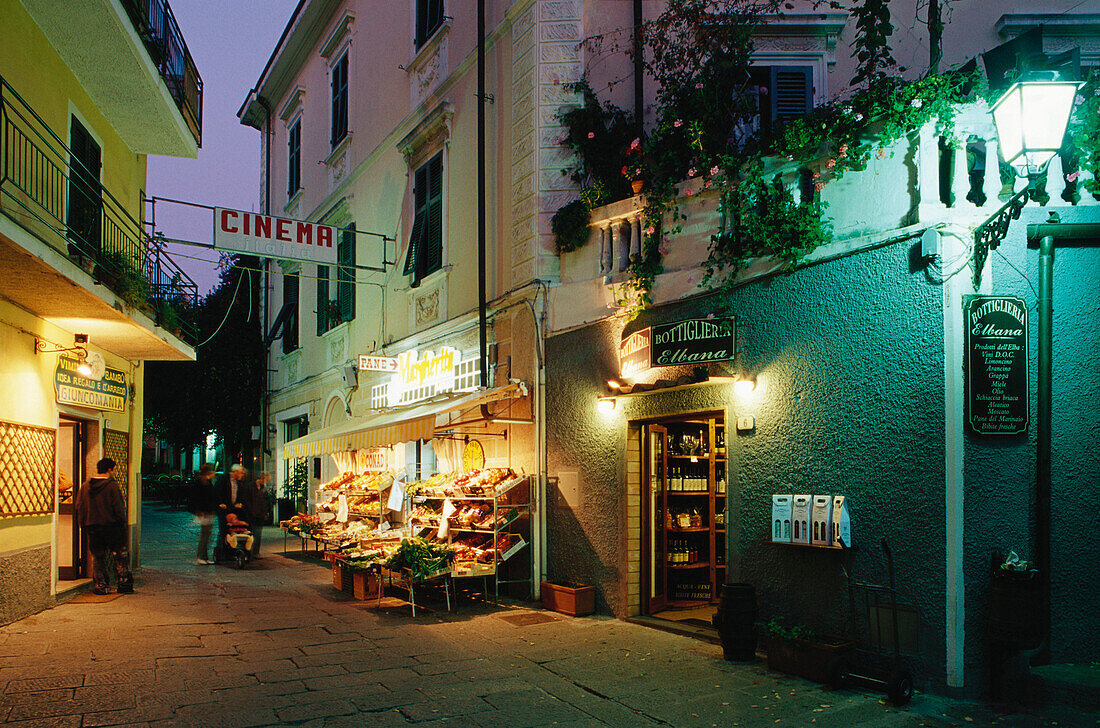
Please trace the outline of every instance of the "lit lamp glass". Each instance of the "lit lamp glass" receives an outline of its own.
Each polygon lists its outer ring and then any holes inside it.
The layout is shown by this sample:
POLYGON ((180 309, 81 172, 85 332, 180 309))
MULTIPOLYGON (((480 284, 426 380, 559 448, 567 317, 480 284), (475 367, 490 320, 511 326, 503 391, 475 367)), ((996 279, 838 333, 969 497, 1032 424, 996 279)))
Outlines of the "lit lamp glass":
POLYGON ((616 400, 609 398, 602 398, 597 400, 597 410, 602 414, 607 415, 613 413, 616 407, 616 400))
POLYGON ((77 368, 78 373, 85 377, 91 377, 93 373, 91 367, 86 360, 82 359, 77 368))
POLYGON ((1003 158, 1023 176, 1038 174, 1061 147, 1079 84, 1061 81, 1027 81, 1013 84, 993 106, 992 112, 1003 158))

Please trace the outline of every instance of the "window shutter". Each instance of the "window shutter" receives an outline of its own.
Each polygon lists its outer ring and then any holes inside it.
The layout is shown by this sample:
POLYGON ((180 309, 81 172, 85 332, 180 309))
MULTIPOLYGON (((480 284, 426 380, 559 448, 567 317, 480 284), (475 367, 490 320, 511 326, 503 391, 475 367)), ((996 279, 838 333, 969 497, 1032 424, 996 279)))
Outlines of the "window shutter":
POLYGON ((317 292, 316 301, 317 309, 316 313, 317 333, 318 336, 324 334, 329 328, 328 316, 329 296, 329 270, 327 266, 317 265, 317 292))
POLYGON ((355 316, 355 283, 356 241, 355 226, 353 222, 342 232, 340 241, 338 245, 338 261, 340 265, 337 272, 337 299, 342 321, 351 321, 355 316))
POLYGON ((283 352, 288 353, 298 349, 299 329, 298 303, 299 299, 299 277, 297 272, 285 274, 284 279, 284 305, 288 307, 289 314, 283 329, 283 352))
POLYGON ((773 66, 770 73, 771 79, 770 92, 772 119, 781 121, 806 115, 813 108, 813 80, 812 67, 773 66))
POLYGON ((300 142, 301 122, 297 121, 290 129, 288 136, 288 173, 287 188, 288 198, 293 196, 300 186, 300 142))
POLYGON ((346 52, 332 68, 332 96, 330 146, 334 147, 347 135, 348 83, 348 56, 346 52))
POLYGON ((424 277, 442 267, 442 200, 443 192, 442 163, 442 153, 435 156, 428 164, 428 184, 427 217, 422 256, 421 277, 424 277))
POLYGON ((403 275, 410 275, 414 273, 417 268, 422 239, 424 231, 425 215, 417 213, 410 239, 405 265, 403 269, 403 275))

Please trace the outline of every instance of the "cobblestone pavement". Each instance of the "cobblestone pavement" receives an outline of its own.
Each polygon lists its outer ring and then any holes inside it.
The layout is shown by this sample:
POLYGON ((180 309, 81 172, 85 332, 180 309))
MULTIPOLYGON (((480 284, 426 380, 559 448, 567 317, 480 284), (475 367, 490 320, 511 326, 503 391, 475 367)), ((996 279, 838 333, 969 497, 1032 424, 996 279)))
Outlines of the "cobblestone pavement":
POLYGON ((143 567, 137 575, 136 593, 92 602, 85 597, 0 628, 0 725, 7 726, 378 726, 573 726, 781 726, 893 728, 987 725, 1005 726, 1096 725, 1096 717, 1001 715, 976 704, 918 694, 907 709, 892 708, 877 693, 829 692, 814 684, 768 672, 764 667, 724 662, 717 646, 604 617, 573 619, 514 604, 496 607, 465 601, 457 612, 425 611, 412 618, 406 604, 376 610, 333 590, 328 566, 314 557, 282 556, 280 531, 268 528, 263 559, 242 570, 193 564, 194 530, 187 515, 147 506, 144 512, 143 567))

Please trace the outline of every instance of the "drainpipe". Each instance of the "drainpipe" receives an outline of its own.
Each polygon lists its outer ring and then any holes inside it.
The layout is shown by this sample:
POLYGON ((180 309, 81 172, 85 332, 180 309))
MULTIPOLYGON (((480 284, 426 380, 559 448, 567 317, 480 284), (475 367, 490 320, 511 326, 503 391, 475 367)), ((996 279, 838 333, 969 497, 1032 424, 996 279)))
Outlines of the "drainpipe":
POLYGON ((487 351, 486 260, 485 142, 485 23, 485 0, 478 0, 477 9, 477 33, 478 37, 477 56, 477 202, 478 232, 477 244, 478 264, 480 386, 484 388, 489 387, 487 351))
POLYGON ((1049 662, 1051 614, 1051 567, 1050 548, 1051 526, 1051 486, 1052 340, 1054 235, 1045 235, 1040 239, 1038 265, 1038 342, 1036 483, 1035 487, 1036 501, 1036 560, 1043 592, 1040 620, 1041 633, 1044 637, 1044 646, 1035 657, 1042 661, 1036 664, 1049 662))
MULTIPOLYGON (((262 310, 260 315, 261 335, 264 345, 263 369, 264 368, 260 418, 260 462, 267 466, 261 469, 272 473, 274 483, 277 469, 273 464, 268 467, 268 429, 267 422, 269 403, 270 345, 267 341, 267 322, 266 317, 269 310, 269 269, 270 261, 265 261, 263 268, 262 287, 263 285, 262 310)), ((270 214, 271 208, 271 150, 273 134, 271 124, 271 106, 264 97, 257 95, 257 101, 265 109, 265 125, 264 200, 264 214, 270 214)))
POLYGON ((642 0, 633 0, 633 20, 634 24, 633 43, 634 65, 634 110, 637 127, 637 137, 641 138, 644 128, 643 69, 641 30, 643 21, 642 0))

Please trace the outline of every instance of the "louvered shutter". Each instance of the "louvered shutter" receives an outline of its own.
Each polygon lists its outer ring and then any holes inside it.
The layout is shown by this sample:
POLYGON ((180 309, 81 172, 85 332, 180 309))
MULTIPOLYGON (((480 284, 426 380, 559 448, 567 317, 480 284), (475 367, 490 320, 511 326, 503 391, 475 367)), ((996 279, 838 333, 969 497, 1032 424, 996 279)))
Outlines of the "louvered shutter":
POLYGON ((782 120, 803 116, 811 110, 813 105, 813 78, 812 67, 780 66, 773 66, 770 70, 771 84, 770 82, 771 119, 782 120))
POLYGON ((428 164, 428 186, 427 217, 423 248, 421 255, 420 277, 422 278, 442 267, 442 202, 443 190, 442 167, 442 153, 435 156, 428 164))
POLYGON ((351 321, 355 316, 355 284, 356 242, 355 226, 353 222, 343 231, 338 247, 338 261, 340 266, 337 272, 337 299, 342 321, 351 321))
POLYGON ((298 313, 299 291, 299 277, 297 273, 289 273, 284 276, 284 305, 288 307, 289 313, 283 328, 282 344, 284 353, 289 353, 299 348, 299 320, 298 313))
POLYGON ((317 335, 324 334, 329 328, 328 316, 329 296, 329 271, 328 267, 319 265, 317 268, 317 294, 316 299, 317 335))

